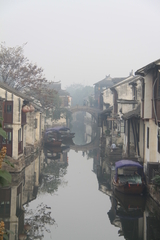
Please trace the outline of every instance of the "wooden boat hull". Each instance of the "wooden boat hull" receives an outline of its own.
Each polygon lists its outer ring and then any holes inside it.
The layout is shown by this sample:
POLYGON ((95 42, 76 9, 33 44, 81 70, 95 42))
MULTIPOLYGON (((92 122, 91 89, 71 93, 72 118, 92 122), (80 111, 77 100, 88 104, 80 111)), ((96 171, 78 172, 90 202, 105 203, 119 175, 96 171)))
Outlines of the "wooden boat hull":
POLYGON ((144 190, 145 187, 143 183, 141 184, 131 184, 127 183, 123 184, 115 182, 115 180, 113 180, 113 188, 115 192, 115 190, 117 191, 125 194, 138 195, 143 194, 144 190))
POLYGON ((62 142, 61 140, 53 140, 55 141, 50 141, 46 142, 48 141, 45 142, 45 146, 52 147, 58 146, 57 147, 61 146, 62 142))

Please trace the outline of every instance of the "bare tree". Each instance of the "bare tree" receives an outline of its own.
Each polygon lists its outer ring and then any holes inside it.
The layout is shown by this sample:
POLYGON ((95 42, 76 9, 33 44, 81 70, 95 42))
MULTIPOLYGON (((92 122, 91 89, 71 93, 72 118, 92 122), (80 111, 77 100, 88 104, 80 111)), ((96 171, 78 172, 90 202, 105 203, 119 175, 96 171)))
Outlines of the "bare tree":
POLYGON ((21 46, 12 47, 8 47, 4 44, 6 43, 1 43, 0 46, 0 80, 3 82, 19 91, 21 91, 28 95, 33 96, 39 100, 43 106, 51 107, 53 104, 53 100, 57 93, 55 90, 49 88, 48 86, 49 84, 46 79, 44 75, 43 70, 40 66, 40 68, 35 64, 31 63, 24 55, 24 47, 26 43, 21 46))
POLYGON ((0 46, 0 75, 2 79, 3 82, 8 84, 8 85, 20 90, 25 87, 38 87, 47 82, 47 81, 43 73, 43 69, 38 67, 36 66, 38 65, 30 63, 28 59, 24 56, 24 47, 26 44, 21 45, 23 46, 10 47, 6 47, 5 43, 1 43, 0 46))

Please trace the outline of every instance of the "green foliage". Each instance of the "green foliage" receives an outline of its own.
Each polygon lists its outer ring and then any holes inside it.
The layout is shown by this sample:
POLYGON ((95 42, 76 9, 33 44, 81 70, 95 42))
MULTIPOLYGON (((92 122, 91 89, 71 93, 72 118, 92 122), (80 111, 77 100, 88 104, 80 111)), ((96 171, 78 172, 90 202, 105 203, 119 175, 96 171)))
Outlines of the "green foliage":
POLYGON ((30 228, 27 232, 28 237, 26 238, 29 239, 44 239, 44 233, 45 231, 49 233, 53 225, 57 223, 55 222, 54 218, 51 215, 51 207, 49 207, 46 205, 42 203, 35 207, 37 208, 31 209, 27 206, 24 206, 25 210, 25 224, 29 224, 30 228))
POLYGON ((4 138, 6 139, 7 138, 7 134, 6 133, 3 129, 2 126, 3 118, 0 117, 0 135, 4 138))
POLYGON ((11 174, 4 170, 1 170, 0 168, 0 185, 4 187, 4 186, 8 186, 11 182, 11 178, 12 180, 11 175, 11 174))
POLYGON ((41 105, 44 107, 53 107, 53 99, 55 98, 56 92, 54 89, 50 88, 49 83, 45 77, 44 73, 42 68, 37 66, 37 65, 30 62, 29 59, 24 56, 24 48, 26 44, 21 45, 23 46, 7 47, 5 43, 1 42, 3 43, 0 43, 0 74, 2 82, 14 88, 19 91, 23 91, 25 94, 35 98, 40 101, 41 105))
POLYGON ((3 161, 4 162, 8 165, 12 167, 13 168, 14 168, 14 164, 9 161, 9 160, 5 158, 3 161))
POLYGON ((5 240, 8 240, 9 239, 7 234, 4 234, 3 237, 5 240))
POLYGON ((8 240, 9 239, 7 234, 4 234, 3 237, 3 239, 8 240))
POLYGON ((45 193, 47 192, 52 194, 53 193, 57 191, 59 186, 62 185, 66 185, 66 183, 63 178, 64 176, 67 172, 67 164, 61 165, 58 163, 53 161, 47 165, 42 171, 43 181, 42 187, 40 187, 40 193, 45 193))
POLYGON ((7 136, 5 131, 0 127, 0 135, 4 138, 6 139, 7 136))
MULTIPOLYGON (((4 187, 4 186, 8 186, 11 182, 11 177, 10 173, 4 170, 1 170, 0 168, 0 185, 4 187)), ((0 120, 0 135, 4 138, 6 139, 7 138, 7 134, 6 133, 2 128, 2 123, 3 119, 1 117, 0 120)), ((6 159, 2 160, 7 164, 11 166, 12 167, 14 167, 12 163, 6 159)))
POLYGON ((160 186, 160 175, 156 175, 152 180, 153 180, 153 183, 160 186))
POLYGON ((7 47, 3 41, 0 45, 0 74, 3 82, 17 89, 18 90, 24 89, 24 87, 31 88, 31 89, 36 88, 40 86, 44 83, 46 82, 46 80, 43 73, 43 69, 38 67, 37 65, 30 62, 29 61, 24 55, 24 47, 26 44, 21 45, 23 46, 7 47))

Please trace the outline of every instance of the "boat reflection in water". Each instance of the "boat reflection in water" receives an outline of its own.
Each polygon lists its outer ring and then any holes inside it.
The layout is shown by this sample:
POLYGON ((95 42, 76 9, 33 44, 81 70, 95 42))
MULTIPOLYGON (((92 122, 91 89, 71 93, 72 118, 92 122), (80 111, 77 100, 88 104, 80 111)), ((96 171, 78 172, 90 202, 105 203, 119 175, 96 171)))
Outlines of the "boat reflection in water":
POLYGON ((141 164, 137 162, 130 160, 120 160, 115 163, 115 175, 113 179, 113 189, 125 194, 131 194, 135 195, 138 194, 142 194, 144 191, 145 186, 143 178, 143 168, 141 164))
POLYGON ((143 196, 133 196, 135 197, 129 195, 125 195, 119 192, 115 191, 114 195, 110 197, 111 202, 112 206, 109 212, 108 211, 108 216, 112 225, 116 225, 114 226, 121 228, 118 230, 119 236, 124 236, 125 239, 136 240, 134 239, 141 240, 143 239, 144 225, 144 221, 143 214, 145 210, 145 197, 143 196))
POLYGON ((50 147, 61 146, 62 143, 64 143, 64 141, 67 141, 73 138, 74 138, 75 134, 70 132, 70 129, 66 127, 58 126, 56 127, 46 129, 43 135, 43 145, 47 147, 50 147))

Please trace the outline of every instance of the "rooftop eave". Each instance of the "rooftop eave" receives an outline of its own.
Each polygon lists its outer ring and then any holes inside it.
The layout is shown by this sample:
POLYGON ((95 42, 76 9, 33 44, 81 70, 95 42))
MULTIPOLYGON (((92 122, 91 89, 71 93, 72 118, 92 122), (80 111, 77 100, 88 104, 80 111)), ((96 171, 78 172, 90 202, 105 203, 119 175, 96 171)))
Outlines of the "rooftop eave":
POLYGON ((158 60, 151 63, 139 69, 135 72, 135 75, 139 75, 143 77, 144 77, 153 69, 158 66, 160 66, 160 59, 158 59, 158 60))
POLYGON ((102 111, 100 114, 103 115, 107 113, 108 113, 112 112, 113 108, 113 106, 110 107, 102 111))

